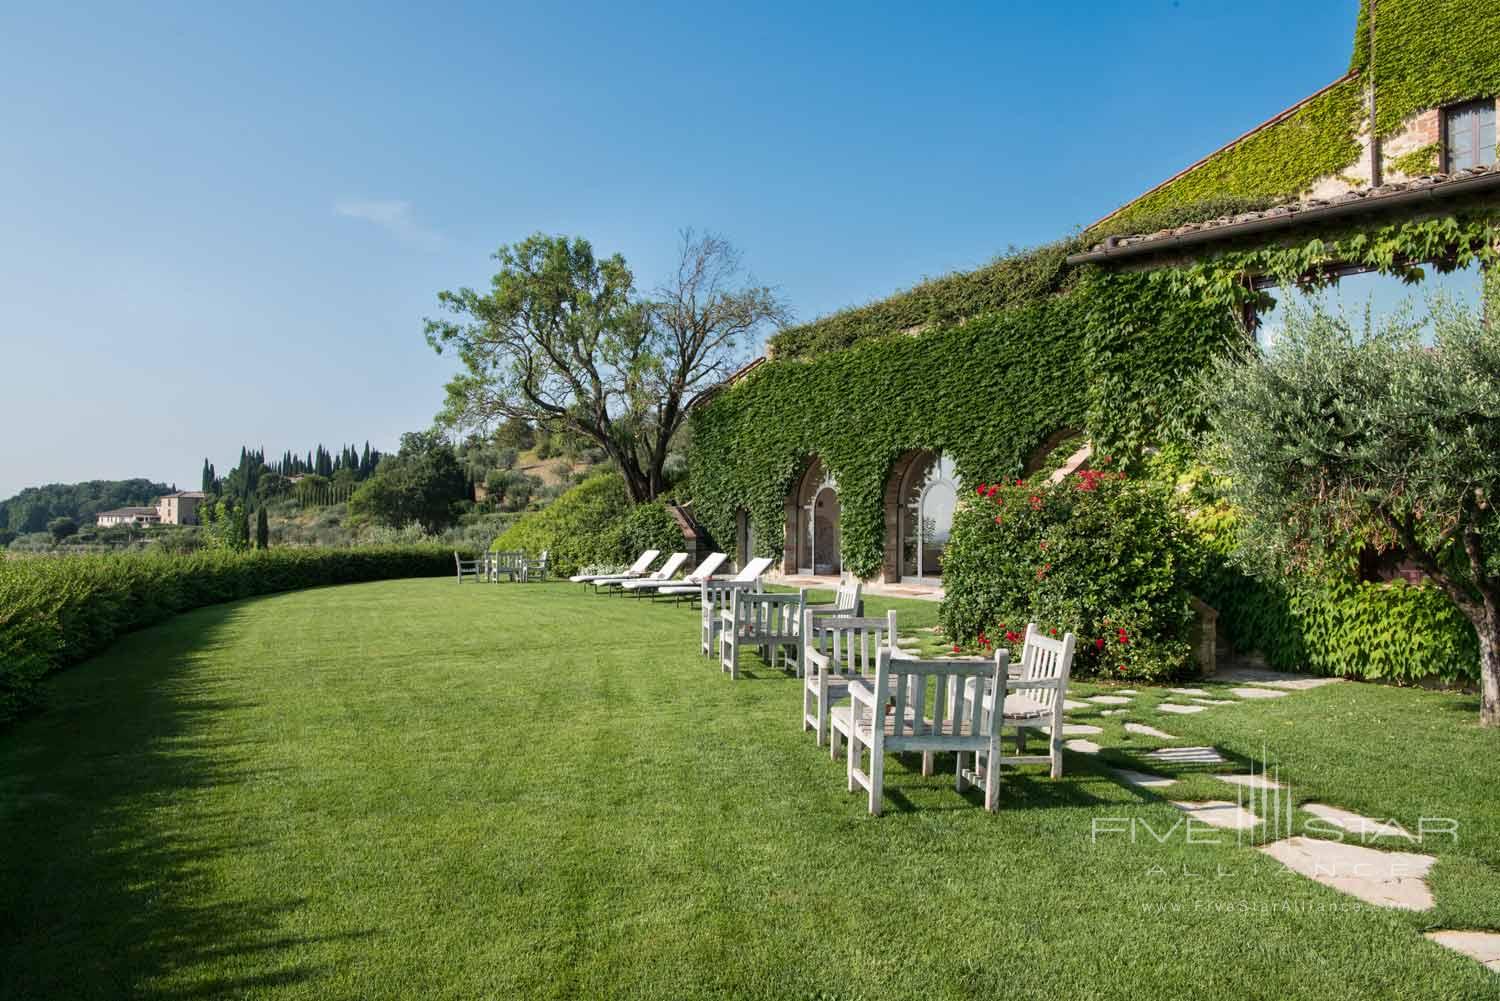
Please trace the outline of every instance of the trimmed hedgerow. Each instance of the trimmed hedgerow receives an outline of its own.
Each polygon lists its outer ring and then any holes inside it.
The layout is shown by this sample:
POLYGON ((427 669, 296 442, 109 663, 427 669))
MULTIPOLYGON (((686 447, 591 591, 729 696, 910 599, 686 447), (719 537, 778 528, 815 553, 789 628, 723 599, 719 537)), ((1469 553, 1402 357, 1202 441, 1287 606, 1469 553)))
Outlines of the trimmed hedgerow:
POLYGON ((100 652, 122 633, 153 624, 185 610, 252 596, 316 586, 398 578, 437 576, 454 573, 452 550, 434 545, 337 549, 276 549, 241 552, 210 550, 184 555, 136 553, 0 561, 0 720, 8 720, 36 700, 38 682, 47 673, 100 652))
POLYGON ((1009 645, 1018 657, 1028 620, 1055 636, 1072 631, 1078 638, 1074 672, 1135 680, 1162 680, 1195 670, 1192 653, 1194 553, 1183 521, 1175 511, 1162 484, 1093 469, 1055 483, 1015 480, 1000 484, 979 484, 960 507, 944 557, 945 598, 941 614, 946 633, 960 644, 1009 645))

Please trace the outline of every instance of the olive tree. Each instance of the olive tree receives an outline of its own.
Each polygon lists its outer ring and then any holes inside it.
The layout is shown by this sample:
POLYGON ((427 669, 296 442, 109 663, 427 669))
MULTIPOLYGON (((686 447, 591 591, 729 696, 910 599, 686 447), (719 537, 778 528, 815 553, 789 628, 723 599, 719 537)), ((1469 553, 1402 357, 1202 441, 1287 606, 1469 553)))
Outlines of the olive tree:
POLYGON ((1481 659, 1481 723, 1500 726, 1500 524, 1494 506, 1500 498, 1500 334, 1477 312, 1436 300, 1425 318, 1408 312, 1382 323, 1353 324, 1315 304, 1289 310, 1284 331, 1271 347, 1224 360, 1213 374, 1209 418, 1213 455, 1227 482, 1228 498, 1240 512, 1240 553, 1252 570, 1328 571, 1354 547, 1370 546, 1403 554, 1454 602, 1476 629, 1481 659))
POLYGON ((436 350, 455 349, 463 370, 450 381, 440 422, 454 428, 486 427, 506 421, 574 434, 595 441, 622 471, 632 501, 652 500, 664 487, 663 471, 673 439, 685 423, 692 398, 733 372, 753 337, 764 325, 784 323, 790 314, 774 290, 741 279, 740 256, 720 237, 686 232, 674 272, 650 294, 641 295, 622 256, 598 259, 587 240, 537 234, 495 253, 500 266, 486 293, 467 288, 439 293, 439 303, 451 316, 425 322, 428 341, 436 350))

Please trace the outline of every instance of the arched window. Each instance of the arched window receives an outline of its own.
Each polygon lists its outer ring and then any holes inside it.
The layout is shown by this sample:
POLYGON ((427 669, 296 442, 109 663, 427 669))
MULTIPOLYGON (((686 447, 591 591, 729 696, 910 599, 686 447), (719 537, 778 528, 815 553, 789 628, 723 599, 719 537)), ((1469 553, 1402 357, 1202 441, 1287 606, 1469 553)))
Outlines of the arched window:
POLYGON ((836 480, 825 469, 820 459, 814 458, 800 481, 796 499, 796 516, 797 572, 802 574, 837 575, 842 571, 839 529, 839 503, 836 480))
POLYGON ((919 455, 908 465, 901 483, 899 508, 900 572, 902 580, 938 582, 942 574, 942 558, 950 537, 958 498, 956 473, 952 459, 940 452, 926 452, 919 455))

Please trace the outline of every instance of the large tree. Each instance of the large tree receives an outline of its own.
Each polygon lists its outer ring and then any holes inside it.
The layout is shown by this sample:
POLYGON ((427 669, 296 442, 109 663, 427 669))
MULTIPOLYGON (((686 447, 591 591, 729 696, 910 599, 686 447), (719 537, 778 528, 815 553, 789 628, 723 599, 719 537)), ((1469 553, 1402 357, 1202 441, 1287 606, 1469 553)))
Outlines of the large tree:
POLYGON ((399 452, 380 461, 373 475, 362 483, 349 500, 349 511, 353 514, 370 517, 395 528, 418 522, 427 532, 437 532, 453 523, 457 516, 457 504, 468 495, 468 481, 451 444, 437 431, 405 433, 401 437, 399 452))
POLYGON ((452 427, 488 427, 497 422, 519 420, 580 435, 597 442, 622 471, 630 496, 637 502, 653 498, 664 488, 663 470, 673 439, 684 423, 691 399, 732 372, 759 329, 788 320, 789 310, 773 289, 743 279, 739 253, 721 237, 685 232, 675 272, 649 295, 638 295, 632 273, 620 254, 599 260, 586 240, 537 234, 495 253, 500 266, 487 293, 467 288, 439 293, 439 302, 453 317, 426 321, 428 342, 436 349, 455 348, 464 370, 449 383, 441 421, 452 427))
POLYGON ((1338 572, 1358 547, 1370 546, 1403 554, 1455 603, 1476 629, 1480 653, 1482 724, 1500 726, 1500 523, 1494 506, 1500 499, 1500 332, 1485 323, 1482 314, 1437 301, 1429 317, 1407 317, 1360 329, 1316 306, 1291 311, 1283 333, 1268 350, 1225 361, 1218 370, 1210 416, 1212 437, 1231 501, 1240 513, 1241 553, 1263 571, 1338 572))

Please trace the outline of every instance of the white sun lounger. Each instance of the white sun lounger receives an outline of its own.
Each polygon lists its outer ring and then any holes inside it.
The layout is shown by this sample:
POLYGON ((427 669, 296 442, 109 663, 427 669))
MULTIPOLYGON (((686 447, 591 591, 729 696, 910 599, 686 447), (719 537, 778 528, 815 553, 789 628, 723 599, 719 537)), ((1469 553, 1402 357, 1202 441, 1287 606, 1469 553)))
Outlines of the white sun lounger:
MULTIPOLYGON (((687 552, 678 552, 672 554, 658 571, 648 576, 646 580, 661 582, 669 582, 688 557, 687 552)), ((602 587, 617 587, 637 578, 622 576, 598 578, 588 582, 593 585, 596 591, 602 587)))
MULTIPOLYGON (((723 579, 723 583, 748 583, 758 580, 770 567, 774 561, 770 558, 761 557, 751 560, 742 571, 733 577, 723 579)), ((702 578, 692 583, 678 582, 669 582, 655 590, 658 595, 699 595, 702 578)))
POLYGON ((626 579, 642 576, 660 554, 659 550, 651 549, 642 553, 635 562, 624 573, 610 574, 576 575, 569 578, 571 582, 587 584, 596 580, 611 579, 626 579))
POLYGON ((693 572, 687 575, 680 581, 669 581, 645 579, 628 580, 621 583, 622 589, 640 596, 651 595, 666 587, 689 585, 696 585, 701 581, 711 579, 719 567, 727 558, 726 553, 716 552, 707 557, 693 572))

